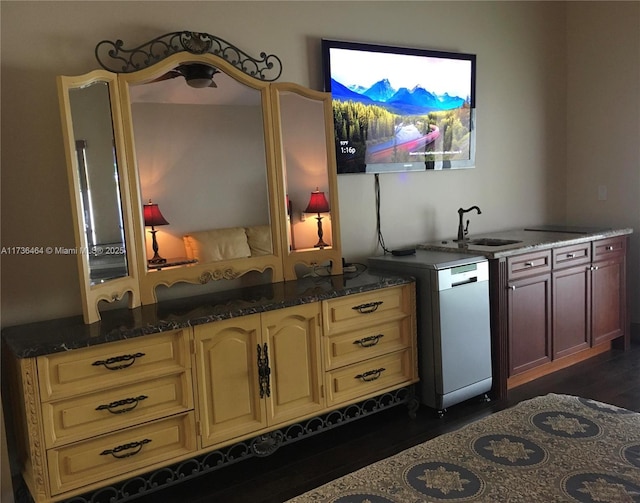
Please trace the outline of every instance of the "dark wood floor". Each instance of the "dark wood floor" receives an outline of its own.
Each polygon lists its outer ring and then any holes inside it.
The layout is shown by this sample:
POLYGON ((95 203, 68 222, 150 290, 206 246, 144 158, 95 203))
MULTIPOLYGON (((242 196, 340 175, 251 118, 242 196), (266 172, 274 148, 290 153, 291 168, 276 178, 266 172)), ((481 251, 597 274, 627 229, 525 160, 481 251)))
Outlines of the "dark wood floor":
POLYGON ((416 419, 410 419, 404 406, 396 407, 341 427, 281 448, 271 456, 264 458, 253 458, 196 479, 135 500, 140 503, 279 503, 369 464, 495 412, 523 400, 551 392, 581 396, 605 402, 640 412, 640 343, 635 342, 629 351, 612 350, 569 368, 541 378, 511 390, 506 401, 485 403, 479 400, 471 400, 450 408, 444 418, 438 419, 430 408, 421 407, 416 419))

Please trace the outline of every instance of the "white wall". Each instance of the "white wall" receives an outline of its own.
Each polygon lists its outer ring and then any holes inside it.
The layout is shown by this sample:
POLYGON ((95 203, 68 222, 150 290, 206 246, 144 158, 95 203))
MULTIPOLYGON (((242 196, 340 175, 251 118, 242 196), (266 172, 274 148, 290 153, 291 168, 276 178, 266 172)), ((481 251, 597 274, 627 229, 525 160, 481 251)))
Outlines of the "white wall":
MULTIPOLYGON (((320 41, 322 37, 477 53, 477 168, 460 171, 381 175, 382 227, 388 248, 454 235, 457 223, 457 207, 478 204, 484 214, 471 217, 470 231, 476 233, 542 223, 574 220, 586 214, 579 205, 565 204, 567 196, 574 202, 593 193, 576 182, 576 156, 589 141, 567 134, 567 125, 587 127, 583 120, 567 119, 567 104, 575 108, 574 92, 590 93, 593 89, 580 81, 593 57, 627 52, 638 32, 637 3, 631 2, 610 9, 612 2, 396 2, 335 2, 317 1, 295 2, 68 2, 64 1, 26 2, 1 1, 2 246, 73 246, 73 232, 55 82, 56 74, 81 74, 97 67, 93 51, 98 41, 123 39, 126 46, 135 46, 161 34, 182 29, 213 33, 256 55, 261 51, 277 54, 283 61, 282 81, 291 81, 321 89, 320 41), (592 35, 606 42, 609 50, 581 46, 592 35)), ((81 313, 75 258, 67 256, 2 255, 2 322, 3 326, 81 313)), ((343 253, 350 262, 381 251, 376 247, 373 176, 343 175, 339 180, 343 253)), ((637 120, 620 105, 613 108, 633 135, 621 152, 607 156, 616 166, 606 181, 610 192, 629 187, 621 170, 637 170, 637 120)), ((599 213, 599 224, 614 226, 628 225, 638 221, 637 206, 630 196, 606 213, 599 213)), ((627 62, 635 76, 619 73, 615 92, 632 90, 637 80, 639 58, 627 62)), ((609 142, 601 142, 605 152, 614 148, 609 142)), ((637 109, 638 93, 630 102, 637 109)), ((594 173, 599 162, 590 160, 594 173)))
POLYGON ((638 285, 640 244, 640 163, 640 2, 569 2, 567 11, 568 79, 567 128, 567 185, 566 210, 568 220, 585 225, 614 225, 635 227, 636 233, 632 235, 628 264, 629 289, 632 321, 640 322, 638 285), (599 191, 606 190, 606 200, 599 199, 599 191))

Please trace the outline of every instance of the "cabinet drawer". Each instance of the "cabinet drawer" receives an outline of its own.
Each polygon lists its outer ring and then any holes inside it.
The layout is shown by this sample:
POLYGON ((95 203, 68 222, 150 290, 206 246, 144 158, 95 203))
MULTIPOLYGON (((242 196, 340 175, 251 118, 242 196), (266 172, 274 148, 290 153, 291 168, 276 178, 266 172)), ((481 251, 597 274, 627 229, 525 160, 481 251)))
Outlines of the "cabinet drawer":
POLYGON ((591 261, 591 243, 584 243, 580 244, 562 247, 554 249, 552 254, 553 262, 553 269, 577 266, 583 264, 589 264, 591 261))
POLYGON ((595 241, 592 243, 593 249, 593 261, 605 260, 611 257, 617 257, 626 253, 626 238, 623 236, 595 241))
POLYGON ((415 381, 413 373, 411 352, 410 349, 388 354, 326 373, 326 388, 328 392, 328 406, 353 400, 361 400, 389 388, 401 386, 415 381))
POLYGON ((508 279, 515 279, 532 275, 548 272, 551 270, 551 249, 538 252, 530 253, 522 255, 510 257, 507 260, 508 279))
POLYGON ((37 358, 38 375, 42 400, 47 401, 99 390, 185 370, 191 367, 188 340, 188 332, 184 330, 176 330, 149 336, 144 336, 124 341, 115 342, 67 352, 56 353, 37 358))
POLYGON ((348 330, 357 329, 378 324, 384 321, 401 318, 411 313, 409 290, 413 285, 407 285, 403 287, 384 288, 365 293, 345 296, 323 302, 323 314, 324 334, 328 335, 344 332, 348 330))
POLYGON ((47 452, 47 459, 50 477, 51 491, 53 495, 114 477, 125 475, 129 477, 135 472, 157 463, 165 462, 192 452, 196 448, 193 412, 184 415, 172 417, 119 432, 60 448, 52 449, 47 452))
POLYGON ((193 398, 190 373, 185 372, 141 382, 77 397, 44 403, 42 407, 46 446, 50 448, 117 430, 193 409, 193 398))
POLYGON ((344 334, 323 337, 325 366, 326 369, 333 369, 392 352, 410 347, 411 319, 407 317, 400 320, 388 322, 368 328, 348 332, 344 334))

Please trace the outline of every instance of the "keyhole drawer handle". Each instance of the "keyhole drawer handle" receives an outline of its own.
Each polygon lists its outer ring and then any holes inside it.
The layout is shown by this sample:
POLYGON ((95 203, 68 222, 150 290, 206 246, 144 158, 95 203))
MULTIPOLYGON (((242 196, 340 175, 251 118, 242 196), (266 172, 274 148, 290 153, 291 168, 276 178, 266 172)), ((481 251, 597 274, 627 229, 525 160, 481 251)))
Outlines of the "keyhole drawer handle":
POLYGON ((117 370, 127 368, 134 364, 137 358, 145 357, 145 354, 138 352, 138 353, 113 357, 109 358, 105 360, 99 360, 92 363, 93 366, 103 366, 109 370, 117 370), (120 365, 113 365, 118 364, 120 365))
POLYGON ((137 454, 140 452, 143 446, 151 442, 151 439, 145 439, 129 443, 118 446, 112 449, 107 449, 100 453, 100 455, 112 455, 114 458, 121 459, 127 458, 137 454), (131 450, 130 452, 122 452, 124 451, 128 451, 131 450))
POLYGON ((115 414, 120 414, 125 413, 131 411, 136 408, 139 402, 148 398, 148 397, 144 395, 139 395, 141 396, 128 398, 112 402, 108 404, 99 405, 95 410, 97 411, 106 410, 110 413, 115 414), (133 406, 122 409, 118 409, 118 408, 126 405, 131 405, 133 406))
POLYGON ((359 374, 355 376, 356 379, 360 379, 365 382, 369 382, 377 380, 381 375, 382 372, 386 370, 385 368, 378 368, 380 369, 372 370, 368 371, 362 374, 359 374))
POLYGON ((377 345, 381 338, 384 337, 384 334, 379 334, 371 336, 370 336, 360 339, 354 341, 353 344, 358 344, 362 347, 371 347, 377 345))
POLYGON ((377 310, 379 306, 383 304, 383 301, 376 301, 374 302, 373 302, 362 304, 352 307, 353 310, 356 310, 362 314, 366 314, 375 312, 377 310))

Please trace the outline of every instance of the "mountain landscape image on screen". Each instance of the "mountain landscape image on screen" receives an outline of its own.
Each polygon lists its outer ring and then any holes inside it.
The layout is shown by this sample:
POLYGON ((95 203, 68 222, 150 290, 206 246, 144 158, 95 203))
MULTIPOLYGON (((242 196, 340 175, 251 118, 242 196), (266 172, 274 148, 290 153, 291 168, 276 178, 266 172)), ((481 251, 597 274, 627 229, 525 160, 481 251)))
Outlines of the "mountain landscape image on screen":
POLYGON ((343 83, 332 77, 331 81, 338 166, 339 173, 351 173, 368 171, 367 166, 375 165, 375 170, 381 170, 380 166, 407 163, 406 169, 430 169, 428 163, 437 160, 468 160, 470 155, 471 113, 470 96, 455 96, 446 92, 438 94, 418 85, 410 89, 405 87, 394 88, 389 79, 383 78, 368 87, 352 83, 343 83))

